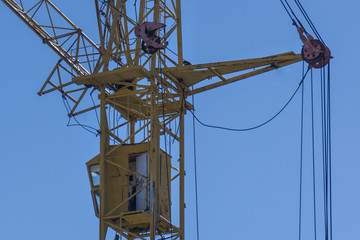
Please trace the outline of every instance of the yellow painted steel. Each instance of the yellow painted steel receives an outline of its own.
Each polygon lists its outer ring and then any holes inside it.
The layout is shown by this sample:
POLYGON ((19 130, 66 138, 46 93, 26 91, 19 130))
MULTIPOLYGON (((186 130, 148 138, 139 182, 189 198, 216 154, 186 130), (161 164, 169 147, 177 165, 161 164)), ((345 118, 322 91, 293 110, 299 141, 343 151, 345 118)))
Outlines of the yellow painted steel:
POLYGON ((58 90, 71 107, 69 117, 76 116, 100 108, 100 153, 87 163, 94 207, 96 215, 99 219, 99 240, 105 240, 109 226, 126 239, 149 239, 154 240, 157 235, 174 239, 185 239, 185 166, 184 117, 187 110, 194 108, 186 99, 190 96, 295 63, 302 60, 300 55, 290 52, 266 57, 234 61, 189 65, 184 65, 182 44, 181 7, 181 0, 140 0, 137 6, 127 1, 117 0, 102 1, 95 0, 99 34, 99 45, 95 44, 83 31, 74 24, 49 0, 37 1, 17 4, 14 0, 1 0, 52 49, 60 56, 60 60, 52 70, 39 92, 40 96, 58 90), (142 40, 134 35, 134 30, 145 22, 155 22, 164 23, 167 27, 156 32, 161 38, 162 44, 172 38, 167 49, 160 49, 150 55, 142 50, 142 40), (95 92, 99 93, 99 104, 86 107, 84 99, 95 92), (146 153, 147 172, 140 172, 136 166, 145 163, 136 158, 146 153), (46 24, 44 18, 37 18, 37 13, 43 11, 49 13, 50 24, 46 24), (179 214, 172 214, 171 202, 178 204, 179 214), (171 199, 171 189, 179 191, 177 201, 171 199), (178 146, 173 150, 168 142, 175 142, 178 146), (163 136, 165 145, 159 141, 163 136), (133 205, 137 199, 140 204, 133 205), (144 200, 141 206, 139 198, 144 200), (180 223, 176 227, 173 222, 180 223))
MULTIPOLYGON (((141 201, 143 205, 143 209, 132 209, 135 200, 140 201, 137 197, 141 192, 149 193, 150 189, 149 176, 138 173, 134 167, 135 158, 143 154, 149 155, 148 151, 150 147, 149 143, 143 143, 141 144, 125 144, 119 147, 112 146, 113 151, 105 157, 106 166, 108 166, 105 171, 105 179, 103 181, 107 183, 106 187, 103 191, 104 197, 107 201, 105 204, 104 215, 102 218, 107 225, 113 224, 117 232, 126 231, 139 236, 147 233, 149 224, 150 217, 149 206, 145 204, 149 201, 149 194, 143 194, 141 201), (136 181, 142 183, 141 188, 134 189, 136 181), (129 191, 130 186, 132 187, 129 191)), ((163 181, 159 182, 159 206, 161 214, 158 224, 160 231, 165 234, 170 232, 170 192, 167 191, 170 189, 170 170, 171 156, 161 151, 159 157, 161 167, 157 168, 163 181)), ((87 166, 94 204, 95 213, 99 217, 101 212, 99 202, 96 198, 101 188, 95 179, 100 176, 103 172, 93 171, 91 167, 98 167, 101 163, 101 156, 100 154, 87 162, 87 166)), ((153 163, 149 162, 149 169, 153 163)))

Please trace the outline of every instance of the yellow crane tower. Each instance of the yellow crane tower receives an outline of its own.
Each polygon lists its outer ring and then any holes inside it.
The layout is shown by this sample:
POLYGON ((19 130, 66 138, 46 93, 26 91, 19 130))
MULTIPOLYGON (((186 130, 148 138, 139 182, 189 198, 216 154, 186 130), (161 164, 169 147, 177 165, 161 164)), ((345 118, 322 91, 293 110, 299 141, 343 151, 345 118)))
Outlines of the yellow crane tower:
POLYGON ((184 156, 184 115, 194 107, 186 100, 190 96, 301 61, 301 55, 291 52, 260 58, 202 64, 192 64, 183 58, 181 0, 95 0, 99 38, 99 45, 92 40, 49 0, 23 1, 1 0, 10 9, 50 47, 60 58, 38 93, 42 95, 58 91, 69 106, 69 117, 73 117, 100 109, 100 128, 97 132, 100 136, 100 153, 87 162, 92 195, 96 215, 99 219, 99 240, 105 240, 108 227, 127 239, 149 239, 154 240, 157 235, 174 239, 184 239, 185 234, 184 197, 185 192, 184 179, 185 175, 184 156), (99 104, 93 104, 87 99, 94 93, 98 93, 99 104), (172 199, 171 192, 178 191, 179 200, 172 199), (174 220, 172 209, 177 209, 179 219, 174 220), (177 143, 170 149, 166 142, 170 141, 177 143), (160 139, 161 135, 166 139, 165 144, 161 144, 160 139))

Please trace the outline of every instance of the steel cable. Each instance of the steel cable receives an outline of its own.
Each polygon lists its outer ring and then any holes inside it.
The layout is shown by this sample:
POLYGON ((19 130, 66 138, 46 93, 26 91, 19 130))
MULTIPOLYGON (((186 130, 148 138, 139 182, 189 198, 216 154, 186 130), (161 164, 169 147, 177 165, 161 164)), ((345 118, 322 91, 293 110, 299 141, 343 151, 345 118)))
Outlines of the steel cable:
POLYGON ((313 84, 313 72, 311 69, 311 122, 312 126, 311 130, 312 138, 312 152, 313 176, 312 174, 313 180, 313 207, 314 227, 314 239, 316 240, 317 238, 317 223, 316 204, 316 187, 315 160, 315 140, 314 131, 315 133, 314 124, 314 111, 313 84))
POLYGON ((195 115, 194 110, 191 110, 189 109, 190 112, 198 122, 202 125, 206 127, 219 129, 224 130, 232 131, 236 131, 240 132, 241 131, 248 131, 256 129, 261 127, 265 125, 273 120, 279 115, 283 112, 283 111, 289 104, 295 96, 298 91, 300 88, 306 76, 310 69, 308 69, 305 74, 302 78, 298 86, 295 91, 290 98, 282 108, 272 117, 268 120, 258 125, 253 127, 240 129, 238 128, 231 128, 213 125, 208 124, 204 123, 195 115))
MULTIPOLYGON (((96 129, 90 126, 82 124, 77 120, 75 116, 72 116, 72 117, 76 122, 78 124, 70 124, 71 117, 69 117, 67 125, 67 127, 79 126, 86 130, 87 131, 97 136, 99 135, 99 133, 98 129, 96 129), (90 130, 94 130, 96 132, 94 132, 90 130)), ((63 98, 63 102, 68 114, 70 114, 70 109, 71 109, 70 105, 68 101, 64 96, 63 98)))
MULTIPOLYGON (((195 189, 196 207, 196 218, 197 236, 197 240, 199 240, 199 219, 198 200, 198 190, 197 171, 197 163, 196 144, 196 136, 195 119, 195 115, 193 115, 193 139, 194 157, 194 168, 195 174, 194 178, 195 182, 195 189)), ((195 106, 194 94, 193 96, 192 94, 192 105, 195 106)), ((193 86, 192 89, 193 91, 193 86)))
MULTIPOLYGON (((301 108, 301 129, 300 156, 300 164, 299 189, 300 187, 299 196, 299 240, 301 240, 302 220, 302 189, 303 167, 303 145, 304 125, 304 88, 305 83, 303 83, 302 86, 301 108)), ((303 76, 304 74, 304 61, 303 63, 303 76)))
POLYGON ((320 41, 324 43, 324 42, 316 28, 306 11, 302 5, 299 0, 294 0, 299 9, 302 13, 307 22, 312 30, 320 41))

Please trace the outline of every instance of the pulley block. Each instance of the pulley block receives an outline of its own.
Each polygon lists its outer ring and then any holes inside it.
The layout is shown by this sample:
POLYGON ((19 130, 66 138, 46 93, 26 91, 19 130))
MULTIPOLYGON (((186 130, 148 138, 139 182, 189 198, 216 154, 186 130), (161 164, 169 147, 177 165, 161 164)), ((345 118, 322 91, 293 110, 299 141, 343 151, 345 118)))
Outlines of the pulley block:
POLYGON ((136 36, 141 38, 142 40, 141 46, 142 50, 146 53, 151 54, 155 53, 157 50, 166 48, 168 44, 167 41, 165 44, 161 44, 161 38, 155 34, 158 29, 165 28, 166 25, 162 23, 149 22, 145 22, 139 26, 135 28, 135 34, 136 36))
POLYGON ((304 44, 301 53, 303 60, 309 64, 309 68, 321 68, 327 65, 330 59, 332 58, 331 53, 328 47, 322 42, 316 39, 315 39, 310 35, 309 34, 306 38, 303 34, 305 29, 299 28, 298 29, 298 33, 299 31, 300 38, 304 44))

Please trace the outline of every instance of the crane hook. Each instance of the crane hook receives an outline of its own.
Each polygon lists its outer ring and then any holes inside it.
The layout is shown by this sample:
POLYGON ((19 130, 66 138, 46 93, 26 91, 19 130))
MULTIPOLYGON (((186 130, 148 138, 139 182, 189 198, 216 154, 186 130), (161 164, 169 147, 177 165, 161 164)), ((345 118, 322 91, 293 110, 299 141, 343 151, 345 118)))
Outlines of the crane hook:
POLYGON ((306 38, 303 34, 305 30, 302 28, 298 28, 297 30, 304 45, 303 45, 301 53, 302 57, 309 65, 308 67, 310 68, 314 67, 315 68, 321 68, 327 65, 330 59, 332 58, 330 50, 324 43, 319 40, 315 39, 310 35, 309 34, 306 38))

